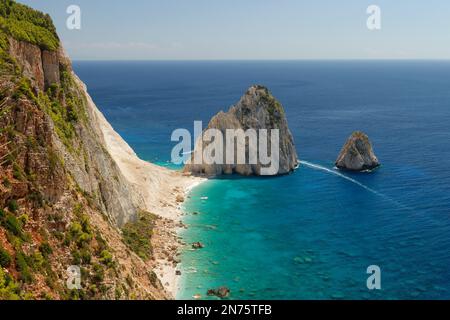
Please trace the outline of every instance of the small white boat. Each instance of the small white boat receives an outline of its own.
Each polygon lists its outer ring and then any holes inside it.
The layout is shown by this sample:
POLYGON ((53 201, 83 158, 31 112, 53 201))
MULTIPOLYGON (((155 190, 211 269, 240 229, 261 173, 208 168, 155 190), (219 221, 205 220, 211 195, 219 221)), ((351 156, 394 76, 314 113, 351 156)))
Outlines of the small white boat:
POLYGON ((201 200, 208 200, 208 197, 204 196, 205 197, 201 197, 201 200))

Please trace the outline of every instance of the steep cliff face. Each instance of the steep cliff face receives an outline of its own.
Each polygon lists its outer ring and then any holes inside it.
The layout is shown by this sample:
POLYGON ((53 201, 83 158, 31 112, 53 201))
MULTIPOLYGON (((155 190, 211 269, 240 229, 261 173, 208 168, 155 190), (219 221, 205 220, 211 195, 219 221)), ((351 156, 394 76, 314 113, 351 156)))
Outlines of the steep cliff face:
MULTIPOLYGON (((34 92, 41 92, 49 91, 51 95, 56 95, 61 108, 72 108, 73 115, 66 115, 66 117, 76 117, 68 121, 70 129, 64 128, 50 128, 49 132, 53 134, 53 142, 55 150, 61 158, 70 174, 81 189, 91 195, 96 205, 106 212, 110 218, 116 225, 121 226, 127 222, 136 218, 136 209, 131 200, 132 196, 128 184, 104 147, 104 142, 95 117, 94 110, 88 106, 81 83, 73 72, 69 60, 64 54, 62 48, 52 52, 45 50, 41 50, 38 46, 9 38, 10 47, 9 54, 15 60, 25 78, 30 80, 34 92), (64 88, 60 87, 62 78, 64 88), (71 128, 73 132, 66 134, 71 128)), ((56 118, 62 114, 50 110, 50 117, 56 118)))
POLYGON ((359 131, 352 133, 343 147, 337 159, 335 164, 337 168, 346 170, 357 171, 371 170, 379 166, 380 164, 377 158, 374 153, 372 146, 367 135, 362 132, 359 131))
MULTIPOLYGON (((23 41, 19 41, 11 37, 8 37, 9 45, 9 52, 10 56, 16 59, 22 70, 24 76, 31 80, 32 86, 42 91, 48 89, 50 85, 55 84, 60 85, 60 60, 64 57, 61 49, 59 47, 58 51, 54 51, 42 50, 37 46, 23 41)), ((67 59, 64 59, 65 68, 70 68, 70 64, 67 64, 67 59)))
MULTIPOLYGON (((267 149, 271 150, 270 133, 271 129, 279 129, 279 139, 278 158, 274 157, 273 161, 278 161, 278 169, 268 175, 279 175, 288 173, 295 169, 298 164, 298 158, 291 132, 290 132, 282 105, 274 98, 267 88, 257 85, 249 88, 236 105, 232 106, 227 113, 221 112, 214 116, 206 129, 216 129, 223 133, 223 142, 224 148, 222 164, 214 163, 210 164, 204 160, 203 153, 210 143, 200 139, 196 143, 193 155, 190 161, 186 165, 184 171, 196 174, 216 175, 237 173, 245 176, 262 174, 262 168, 270 166, 261 163, 260 152, 270 155, 270 153, 262 152, 259 143, 250 143, 248 138, 244 139, 235 139, 234 150, 231 145, 232 141, 226 139, 227 129, 240 129, 244 131, 250 129, 254 129, 259 135, 260 129, 264 129, 268 130, 268 144, 267 149), (245 150, 245 162, 240 164, 237 160, 237 150, 238 146, 245 150), (234 153, 235 157, 234 163, 226 162, 227 152, 234 153), (257 163, 251 163, 249 154, 258 155, 257 163), (197 157, 204 161, 197 163, 193 160, 197 157)), ((262 141, 262 137, 258 136, 258 141, 262 141)))
POLYGON ((39 299, 117 299, 124 298, 163 299, 169 297, 152 270, 154 266, 151 261, 144 261, 127 246, 119 228, 136 220, 142 200, 135 192, 105 147, 105 141, 98 119, 98 111, 89 101, 85 88, 73 72, 69 59, 53 34, 54 28, 47 16, 10 0, 0 3, 0 299, 34 298, 39 299), (66 286, 67 266, 79 265, 83 285, 81 290, 71 290, 66 286), (29 29, 17 31, 23 25, 29 29), (23 24, 24 16, 28 23, 23 24))

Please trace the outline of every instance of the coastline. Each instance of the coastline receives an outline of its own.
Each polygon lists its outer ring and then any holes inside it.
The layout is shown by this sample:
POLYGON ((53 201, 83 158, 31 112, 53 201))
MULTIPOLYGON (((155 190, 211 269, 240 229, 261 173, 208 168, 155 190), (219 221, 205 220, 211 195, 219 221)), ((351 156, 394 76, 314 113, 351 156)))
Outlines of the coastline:
MULTIPOLYGON (((157 221, 154 234, 152 238, 152 244, 154 249, 155 263, 156 261, 155 271, 158 277, 165 288, 170 294, 172 299, 176 299, 177 295, 181 288, 180 285, 181 274, 177 275, 176 273, 179 269, 179 265, 183 262, 179 259, 182 247, 186 245, 181 239, 180 231, 187 228, 183 223, 182 218, 186 214, 183 210, 182 203, 177 203, 174 212, 176 212, 174 219, 166 218, 162 218, 157 221)), ((189 197, 191 190, 208 180, 197 178, 186 186, 183 191, 183 196, 185 200, 189 197)))
POLYGON ((182 222, 183 213, 182 205, 192 189, 208 179, 197 177, 177 171, 171 170, 140 159, 134 151, 113 128, 97 107, 88 93, 86 85, 73 73, 74 77, 84 92, 87 99, 88 106, 87 110, 94 121, 94 127, 98 130, 97 134, 102 138, 106 149, 128 182, 133 192, 133 202, 136 207, 154 214, 160 218, 155 221, 154 233, 152 237, 153 257, 147 264, 150 270, 154 270, 166 291, 168 297, 174 300, 179 289, 179 277, 176 273, 179 262, 180 249, 184 244, 179 237, 179 231, 185 227, 182 222))

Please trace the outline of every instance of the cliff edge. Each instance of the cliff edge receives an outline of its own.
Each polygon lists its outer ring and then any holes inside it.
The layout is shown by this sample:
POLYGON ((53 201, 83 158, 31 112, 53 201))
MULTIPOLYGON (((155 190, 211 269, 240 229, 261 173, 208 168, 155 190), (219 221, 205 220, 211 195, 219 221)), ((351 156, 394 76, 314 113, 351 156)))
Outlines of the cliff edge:
POLYGON ((178 244, 172 229, 179 226, 179 204, 176 200, 195 180, 142 161, 112 128, 92 101, 85 86, 76 76, 60 42, 51 18, 45 14, 10 0, 0 1, 0 299, 173 299, 175 268, 174 258, 178 244), (67 287, 69 266, 78 266, 81 277, 81 289, 67 287))

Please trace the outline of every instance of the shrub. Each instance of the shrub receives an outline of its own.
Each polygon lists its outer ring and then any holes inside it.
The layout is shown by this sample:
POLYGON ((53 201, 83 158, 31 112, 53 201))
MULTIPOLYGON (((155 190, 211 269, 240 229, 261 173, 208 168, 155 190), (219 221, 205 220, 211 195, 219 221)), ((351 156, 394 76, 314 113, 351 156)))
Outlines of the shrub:
POLYGON ((45 263, 46 261, 41 252, 37 251, 36 253, 35 251, 31 257, 32 267, 35 270, 40 270, 45 263))
POLYGON ((35 101, 36 98, 34 94, 32 89, 31 82, 28 78, 22 77, 18 83, 16 88, 13 94, 13 99, 17 100, 23 97, 26 97, 34 101, 35 101))
POLYGON ((46 259, 49 255, 53 253, 53 251, 49 243, 48 242, 44 242, 40 245, 39 250, 46 259))
POLYGON ((18 284, 13 281, 13 279, 0 268, 0 300, 19 300, 20 298, 19 293, 20 293, 18 284))
POLYGON ((80 222, 73 222, 70 227, 69 230, 69 240, 72 240, 76 242, 79 247, 83 247, 83 246, 91 241, 93 237, 93 235, 87 216, 82 216, 80 220, 80 222))
POLYGON ((107 244, 105 240, 103 238, 99 232, 100 231, 96 231, 96 233, 95 238, 97 243, 96 250, 97 254, 102 254, 100 253, 104 250, 107 250, 107 244))
POLYGON ((95 283, 99 283, 103 281, 104 279, 104 268, 99 264, 94 264, 93 269, 94 271, 93 280, 95 283))
POLYGON ((91 263, 91 259, 92 259, 90 251, 86 248, 81 250, 75 249, 73 250, 71 254, 72 254, 72 262, 74 265, 89 264, 91 263))
POLYGON ((10 214, 8 214, 5 220, 4 224, 6 229, 8 230, 13 234, 18 237, 23 238, 22 227, 21 223, 20 222, 14 215, 10 214))
POLYGON ((155 272, 154 271, 150 271, 148 274, 149 280, 151 284, 155 287, 157 287, 159 282, 158 278, 155 272))
POLYGON ((19 165, 18 166, 15 162, 13 165, 13 177, 18 180, 23 181, 24 179, 24 175, 22 170, 19 165))
POLYGON ((26 214, 22 214, 18 219, 22 226, 24 226, 28 223, 30 219, 28 215, 26 214))
POLYGON ((10 266, 10 265, 12 261, 10 254, 5 250, 1 247, 0 248, 0 266, 5 268, 10 266))
POLYGON ((10 188, 11 187, 11 183, 9 179, 6 177, 3 179, 3 184, 6 188, 10 188))
POLYGON ((10 0, 5 0, 0 2, 0 26, 3 32, 10 35, 16 39, 29 42, 47 50, 56 50, 59 45, 59 40, 54 26, 50 16, 26 6, 10 0))
POLYGON ((16 200, 13 199, 8 202, 8 209, 12 212, 16 212, 19 208, 19 206, 16 200))
POLYGON ((72 264, 76 265, 80 265, 81 263, 81 256, 80 251, 75 249, 71 252, 72 258, 72 264))
POLYGON ((156 216, 150 213, 144 211, 140 211, 138 216, 138 220, 134 222, 127 223, 122 229, 123 233, 123 237, 125 242, 129 247, 133 251, 144 260, 148 260, 151 254, 152 254, 151 239, 152 234, 156 217, 156 216))
POLYGON ((100 262, 109 267, 112 267, 113 265, 113 258, 112 254, 108 251, 107 250, 103 250, 100 255, 100 262))
POLYGON ((26 283, 30 283, 33 281, 33 277, 30 271, 30 269, 27 262, 27 258, 25 254, 22 252, 18 252, 16 255, 16 264, 17 268, 20 273, 20 279, 26 283))
POLYGON ((77 122, 79 118, 77 113, 73 104, 67 104, 67 121, 72 122, 77 122))
POLYGON ((44 199, 42 195, 39 191, 34 191, 30 193, 29 193, 27 197, 28 199, 34 203, 39 207, 43 207, 44 203, 44 199))
POLYGON ((87 249, 82 249, 80 253, 82 263, 85 264, 90 264, 92 259, 90 251, 87 249))

